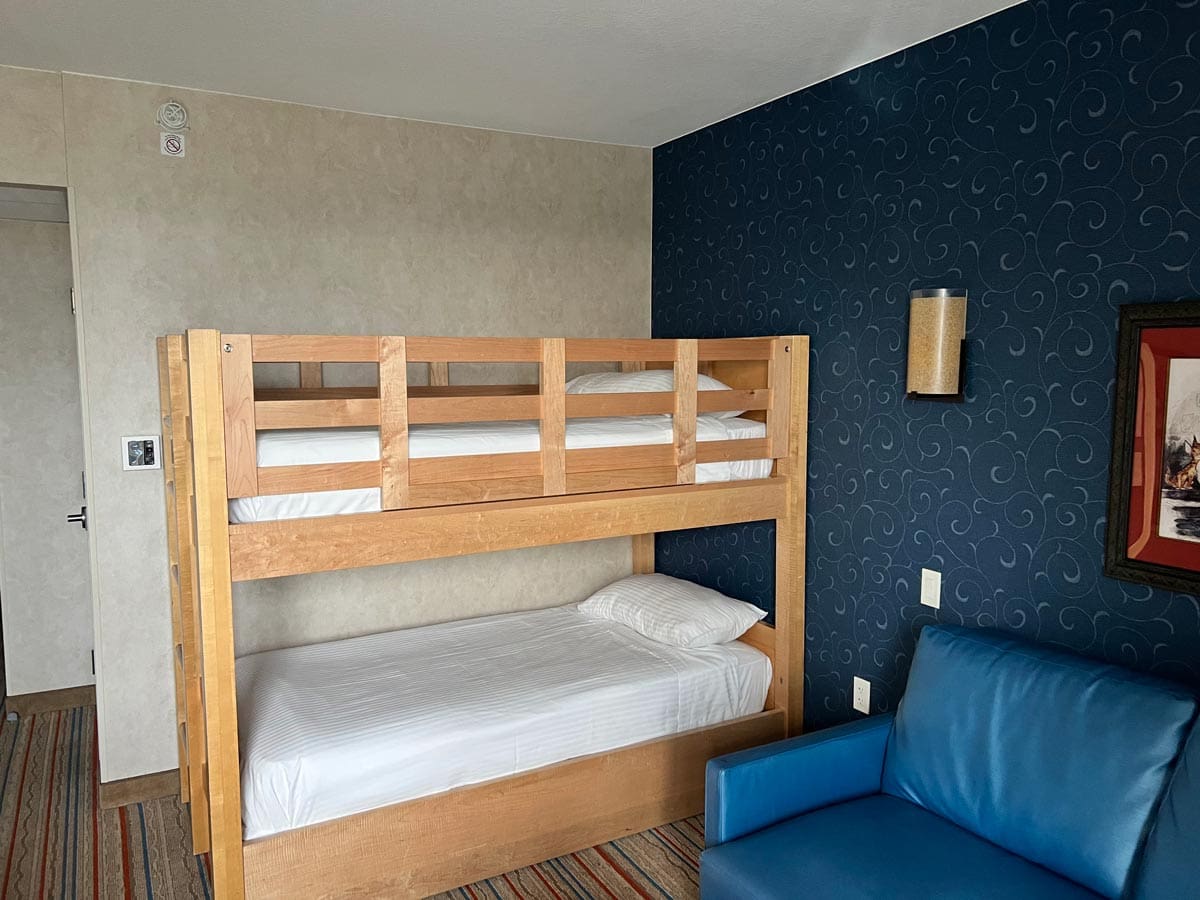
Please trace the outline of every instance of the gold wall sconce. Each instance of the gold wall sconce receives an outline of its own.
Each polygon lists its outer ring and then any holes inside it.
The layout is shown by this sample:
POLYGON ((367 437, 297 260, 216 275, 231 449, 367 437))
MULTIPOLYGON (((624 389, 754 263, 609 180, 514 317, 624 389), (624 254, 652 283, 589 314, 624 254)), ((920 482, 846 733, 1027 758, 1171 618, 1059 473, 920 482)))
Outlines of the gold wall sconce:
POLYGON ((962 400, 965 386, 966 327, 967 290, 932 289, 911 291, 908 348, 907 391, 910 397, 925 399, 962 400))

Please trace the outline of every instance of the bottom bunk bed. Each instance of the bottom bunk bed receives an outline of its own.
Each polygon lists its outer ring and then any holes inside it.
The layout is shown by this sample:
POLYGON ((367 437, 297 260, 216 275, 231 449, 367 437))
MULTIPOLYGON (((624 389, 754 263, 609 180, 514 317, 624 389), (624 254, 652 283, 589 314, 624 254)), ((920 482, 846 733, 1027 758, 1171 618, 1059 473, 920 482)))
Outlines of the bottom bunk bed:
POLYGON ((692 816, 704 809, 704 768, 710 758, 776 741, 784 736, 784 712, 772 710, 701 729, 563 762, 515 776, 486 782, 244 843, 244 892, 246 897, 318 900, 349 897, 422 898, 692 816))
POLYGON ((773 676, 768 656, 741 641, 687 650, 651 640, 624 625, 585 616, 574 605, 470 619, 240 657, 237 671, 244 838, 253 839, 492 779, 509 776, 566 760, 715 724, 762 711, 773 676))
POLYGON ((240 657, 237 673, 247 894, 254 897, 426 896, 552 856, 560 855, 699 811, 703 796, 703 768, 711 756, 778 738, 785 734, 783 711, 764 710, 773 686, 773 628, 757 623, 739 640, 686 649, 651 639, 624 624, 589 615, 575 605, 482 617, 240 657), (556 818, 546 819, 546 798, 554 798, 556 818))

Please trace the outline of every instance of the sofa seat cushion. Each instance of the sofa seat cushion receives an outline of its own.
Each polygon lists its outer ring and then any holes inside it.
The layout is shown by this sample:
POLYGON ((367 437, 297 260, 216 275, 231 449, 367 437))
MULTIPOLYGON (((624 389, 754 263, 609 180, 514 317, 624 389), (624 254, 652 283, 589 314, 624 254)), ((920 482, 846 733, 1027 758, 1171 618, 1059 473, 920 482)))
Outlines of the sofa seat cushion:
POLYGON ((701 863, 701 897, 705 900, 765 900, 784 897, 805 900, 996 900, 1095 900, 1098 894, 1012 854, 907 801, 884 795, 875 795, 806 814, 732 842, 704 850, 701 863))
POLYGON ((923 630, 886 754, 882 791, 919 805, 1000 846, 1112 899, 1124 894, 1139 847, 1196 712, 1195 695, 1182 687, 989 631, 933 625, 923 630))

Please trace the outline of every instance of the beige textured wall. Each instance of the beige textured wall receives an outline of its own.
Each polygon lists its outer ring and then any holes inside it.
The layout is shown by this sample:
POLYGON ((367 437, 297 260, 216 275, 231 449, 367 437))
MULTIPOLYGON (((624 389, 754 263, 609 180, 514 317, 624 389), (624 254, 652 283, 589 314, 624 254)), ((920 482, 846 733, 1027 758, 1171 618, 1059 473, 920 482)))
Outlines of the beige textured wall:
POLYGON ((83 502, 80 474, 84 467, 75 326, 68 299, 72 281, 69 228, 64 224, 0 220, 0 586, 9 692, 18 695, 92 683, 90 652, 94 640, 87 534, 63 519, 83 502))
POLYGON ((0 66, 0 182, 34 185, 66 186, 67 180, 62 109, 61 76, 57 73, 0 66))
MULTIPOLYGON (((92 447, 92 511, 96 528, 102 778, 110 780, 173 767, 175 758, 161 477, 157 474, 121 472, 119 435, 158 432, 153 337, 188 327, 259 331, 488 335, 647 336, 650 329, 650 151, 432 125, 67 74, 63 81, 92 447), (185 160, 160 155, 155 108, 170 96, 185 102, 192 117, 185 160)), ((627 540, 586 547, 566 547, 268 582, 239 589, 237 596, 240 651, 577 598, 630 568, 627 540)))

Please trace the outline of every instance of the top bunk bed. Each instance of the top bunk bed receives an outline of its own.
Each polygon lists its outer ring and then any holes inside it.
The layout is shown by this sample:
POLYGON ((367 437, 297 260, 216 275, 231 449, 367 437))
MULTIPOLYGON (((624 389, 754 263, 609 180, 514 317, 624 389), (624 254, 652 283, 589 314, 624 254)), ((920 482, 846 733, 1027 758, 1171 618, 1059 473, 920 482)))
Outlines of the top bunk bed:
POLYGON ((645 532, 773 518, 784 510, 790 442, 800 426, 791 421, 792 360, 807 357, 807 339, 788 337, 701 340, 514 338, 431 338, 222 334, 198 330, 169 338, 181 365, 203 361, 199 372, 213 384, 191 389, 212 392, 212 433, 224 450, 224 473, 214 472, 230 503, 231 574, 235 581, 598 538, 628 532, 614 520, 645 517, 645 532), (567 366, 615 364, 627 372, 667 368, 674 374, 664 390, 567 393, 567 366), (541 373, 537 384, 450 384, 453 367, 535 363, 541 373), (334 387, 323 384, 322 367, 336 362, 377 365, 376 386, 334 387), (295 387, 255 387, 255 365, 289 363, 298 368, 295 387), (708 377, 728 385, 730 390, 697 390, 698 379, 708 377), (410 368, 427 367, 429 384, 410 384, 410 368))
POLYGON ((192 330, 158 340, 181 788, 190 810, 195 850, 210 852, 217 897, 333 896, 352 883, 366 895, 419 896, 698 812, 703 802, 703 763, 712 756, 798 732, 802 723, 804 520, 809 346, 807 336, 696 340, 257 335, 192 330), (757 624, 739 639, 770 660, 770 682, 763 711, 620 749, 571 759, 530 772, 259 838, 242 825, 242 786, 232 592, 233 582, 624 536, 633 537, 633 572, 653 573, 655 532, 776 519, 776 619, 757 624), (516 363, 526 383, 492 383, 500 367, 516 363), (356 386, 339 386, 337 364, 355 364, 356 386), (566 795, 575 796, 576 822, 562 816, 566 795))

